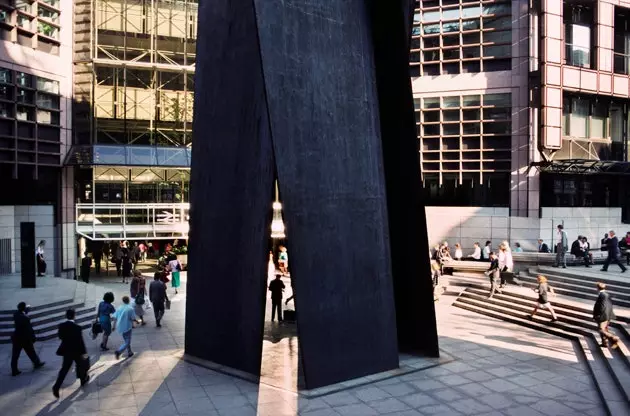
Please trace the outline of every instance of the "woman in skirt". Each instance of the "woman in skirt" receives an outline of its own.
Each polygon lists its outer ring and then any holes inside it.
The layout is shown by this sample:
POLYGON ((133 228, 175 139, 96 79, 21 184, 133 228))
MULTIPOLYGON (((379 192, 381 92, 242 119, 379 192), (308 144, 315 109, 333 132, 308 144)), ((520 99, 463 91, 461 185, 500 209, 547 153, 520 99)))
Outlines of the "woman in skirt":
POLYGON ((102 351, 108 351, 107 345, 108 339, 112 331, 111 316, 115 311, 115 307, 111 304, 114 302, 114 296, 112 292, 108 292, 104 294, 103 301, 101 301, 98 307, 97 318, 101 326, 103 332, 102 341, 100 347, 102 351))
POLYGON ((555 296, 555 293, 553 289, 547 282, 547 278, 542 275, 538 275, 537 278, 538 284, 537 288, 533 288, 534 291, 538 293, 538 298, 537 303, 534 309, 531 314, 528 318, 532 319, 537 312, 539 308, 543 308, 549 310, 552 317, 551 323, 557 321, 557 317, 548 299, 550 291, 553 296, 555 296))

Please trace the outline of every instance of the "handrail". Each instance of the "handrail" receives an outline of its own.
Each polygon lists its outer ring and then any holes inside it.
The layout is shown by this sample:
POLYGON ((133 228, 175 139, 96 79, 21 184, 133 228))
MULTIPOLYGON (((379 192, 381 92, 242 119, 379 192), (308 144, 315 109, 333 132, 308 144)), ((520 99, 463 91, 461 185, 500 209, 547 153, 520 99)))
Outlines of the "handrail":
POLYGON ((75 208, 75 224, 77 234, 92 240, 103 240, 123 238, 128 240, 176 238, 188 238, 188 220, 187 213, 190 209, 190 203, 76 203, 75 208), (133 222, 138 219, 140 214, 141 223, 133 222), (110 222, 115 217, 115 223, 110 222))

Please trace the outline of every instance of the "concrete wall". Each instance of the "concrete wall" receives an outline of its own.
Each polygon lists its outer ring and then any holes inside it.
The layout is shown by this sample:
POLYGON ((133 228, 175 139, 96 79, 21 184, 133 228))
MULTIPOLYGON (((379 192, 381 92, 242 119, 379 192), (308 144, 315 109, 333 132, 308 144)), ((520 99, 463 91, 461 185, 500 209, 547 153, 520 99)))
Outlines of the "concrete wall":
POLYGON ((510 216, 508 208, 464 207, 426 207, 429 241, 431 247, 446 239, 452 247, 457 242, 463 245, 464 255, 471 254, 474 241, 480 242, 482 247, 486 240, 491 240, 494 249, 501 241, 508 240, 513 247, 517 241, 525 251, 537 251, 537 238, 543 238, 550 246, 555 236, 555 231, 558 224, 563 224, 570 243, 579 235, 587 236, 592 248, 599 248, 601 237, 610 230, 614 230, 619 235, 625 236, 626 231, 630 231, 630 224, 621 223, 621 208, 542 208, 540 218, 510 216))
MULTIPOLYGON (((52 275, 55 269, 55 254, 57 243, 54 237, 54 214, 52 206, 0 206, 0 239, 8 238, 12 239, 11 245, 12 269, 12 273, 18 273, 21 271, 20 256, 20 222, 35 222, 35 229, 36 245, 41 240, 46 240, 45 256, 47 264, 47 274, 52 275)), ((33 252, 33 258, 35 258, 35 252, 33 252)))

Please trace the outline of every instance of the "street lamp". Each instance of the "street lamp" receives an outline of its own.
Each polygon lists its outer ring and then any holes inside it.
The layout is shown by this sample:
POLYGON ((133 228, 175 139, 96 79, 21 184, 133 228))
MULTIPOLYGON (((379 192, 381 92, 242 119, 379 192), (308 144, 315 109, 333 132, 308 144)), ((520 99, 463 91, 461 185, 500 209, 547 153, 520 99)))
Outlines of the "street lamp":
POLYGON ((283 239, 286 237, 285 232, 285 226, 282 219, 282 205, 279 201, 278 185, 276 180, 275 185, 275 200, 272 206, 273 210, 273 214, 271 226, 271 239, 283 239))

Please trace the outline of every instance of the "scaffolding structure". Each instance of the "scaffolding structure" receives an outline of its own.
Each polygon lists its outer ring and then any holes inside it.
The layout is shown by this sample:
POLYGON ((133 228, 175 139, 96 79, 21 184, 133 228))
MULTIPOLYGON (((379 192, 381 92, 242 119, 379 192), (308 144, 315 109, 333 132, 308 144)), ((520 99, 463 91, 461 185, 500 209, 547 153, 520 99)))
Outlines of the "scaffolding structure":
POLYGON ((198 0, 78 0, 75 4, 75 144, 97 144, 148 145, 182 147, 191 146, 191 136, 198 4, 198 0))

